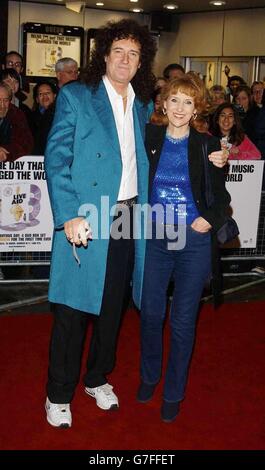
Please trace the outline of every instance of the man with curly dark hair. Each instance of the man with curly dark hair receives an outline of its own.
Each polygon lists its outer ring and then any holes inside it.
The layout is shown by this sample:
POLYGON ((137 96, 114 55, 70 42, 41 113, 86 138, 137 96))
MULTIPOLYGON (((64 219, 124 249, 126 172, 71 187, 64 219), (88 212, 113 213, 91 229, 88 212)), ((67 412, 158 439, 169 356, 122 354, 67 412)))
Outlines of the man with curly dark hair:
MULTIPOLYGON (((96 35, 89 65, 83 72, 81 77, 81 81, 94 88, 98 87, 103 77, 106 73, 106 58, 110 55, 113 43, 118 40, 133 39, 140 47, 140 61, 135 74, 130 81, 136 96, 139 100, 145 104, 150 103, 150 98, 155 87, 156 79, 151 68, 156 52, 156 48, 155 43, 146 26, 141 26, 133 20, 124 19, 116 23, 111 21, 106 27, 98 29, 96 35)), ((124 81, 124 86, 125 92, 128 85, 124 81)))
POLYGON ((153 107, 149 104, 155 81, 151 68, 157 47, 147 28, 130 19, 125 19, 117 22, 111 22, 98 30, 90 63, 81 78, 81 83, 76 82, 63 87, 58 96, 54 121, 49 137, 45 157, 47 179, 55 226, 52 255, 49 298, 54 305, 54 322, 50 346, 50 358, 47 391, 46 409, 48 422, 55 427, 70 427, 72 422, 70 406, 79 377, 82 352, 89 313, 94 315, 94 325, 84 382, 85 392, 96 400, 96 405, 105 410, 118 409, 119 402, 106 376, 114 368, 117 337, 122 313, 132 277, 133 281, 133 298, 138 307, 143 275, 144 239, 133 240, 131 224, 129 236, 113 237, 113 226, 119 215, 118 211, 127 207, 131 223, 135 201, 143 205, 148 199, 148 163, 144 146, 144 131, 153 107), (88 210, 83 207, 94 205, 102 215, 102 196, 108 197, 109 205, 118 207, 111 221, 112 225, 106 236, 102 236, 102 229, 96 237, 96 228, 88 210), (93 238, 88 245, 87 235, 93 238))

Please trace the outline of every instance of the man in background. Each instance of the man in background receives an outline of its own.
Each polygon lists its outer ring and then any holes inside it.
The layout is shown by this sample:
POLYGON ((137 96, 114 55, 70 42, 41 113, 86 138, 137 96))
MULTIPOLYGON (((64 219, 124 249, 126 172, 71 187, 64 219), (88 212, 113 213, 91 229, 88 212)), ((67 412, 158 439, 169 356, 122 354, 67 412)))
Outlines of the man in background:
POLYGON ((167 65, 163 72, 163 75, 166 80, 178 79, 182 77, 185 73, 185 71, 183 67, 179 64, 177 63, 174 63, 167 65))
POLYGON ((67 83, 74 81, 78 79, 78 65, 77 63, 74 59, 67 57, 60 59, 56 62, 55 67, 56 76, 58 81, 58 87, 60 88, 67 83))

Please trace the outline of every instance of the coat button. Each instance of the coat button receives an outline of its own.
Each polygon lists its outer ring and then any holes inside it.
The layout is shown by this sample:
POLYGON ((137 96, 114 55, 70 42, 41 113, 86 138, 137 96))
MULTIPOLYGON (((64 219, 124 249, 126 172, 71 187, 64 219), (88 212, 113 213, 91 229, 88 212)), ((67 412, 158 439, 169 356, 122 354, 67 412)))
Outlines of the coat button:
POLYGON ((93 182, 93 186, 97 186, 98 183, 97 182, 93 182))
POLYGON ((96 154, 97 158, 101 158, 101 154, 99 153, 96 154))

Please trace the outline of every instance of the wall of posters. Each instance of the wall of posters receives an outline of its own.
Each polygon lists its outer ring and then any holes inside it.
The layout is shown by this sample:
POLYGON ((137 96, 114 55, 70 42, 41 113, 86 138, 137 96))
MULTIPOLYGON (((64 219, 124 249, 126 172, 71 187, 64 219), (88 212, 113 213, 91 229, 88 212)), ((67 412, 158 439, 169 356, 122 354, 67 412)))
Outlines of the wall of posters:
POLYGON ((24 251, 31 252, 51 251, 51 247, 53 228, 53 224, 52 215, 50 207, 44 168, 44 157, 26 156, 12 162, 0 162, 0 252, 24 251))

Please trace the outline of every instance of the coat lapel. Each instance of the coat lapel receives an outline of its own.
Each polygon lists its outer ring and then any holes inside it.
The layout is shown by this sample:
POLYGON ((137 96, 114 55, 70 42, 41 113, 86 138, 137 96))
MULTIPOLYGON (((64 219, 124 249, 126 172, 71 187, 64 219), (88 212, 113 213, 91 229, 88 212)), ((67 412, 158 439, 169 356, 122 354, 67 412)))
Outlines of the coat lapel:
POLYGON ((110 143, 117 153, 118 152, 120 155, 120 149, 118 136, 116 128, 116 125, 112 109, 111 104, 109 100, 107 92, 103 83, 103 81, 101 81, 96 91, 92 93, 92 104, 95 111, 101 123, 104 130, 108 136, 110 143))
POLYGON ((149 176, 149 192, 152 186, 155 175, 160 157, 164 141, 166 130, 166 126, 156 126, 152 124, 148 124, 146 127, 146 149, 150 165, 149 176))
POLYGON ((189 171, 191 185, 193 188, 200 187, 200 183, 202 175, 202 150, 203 134, 199 133, 191 127, 190 130, 190 134, 188 144, 188 149, 189 171))
POLYGON ((142 138, 143 142, 144 141, 145 131, 145 126, 148 119, 147 115, 148 111, 144 110, 145 106, 142 102, 141 102, 135 97, 133 108, 133 113, 134 123, 138 123, 139 124, 139 128, 142 138))

